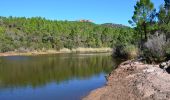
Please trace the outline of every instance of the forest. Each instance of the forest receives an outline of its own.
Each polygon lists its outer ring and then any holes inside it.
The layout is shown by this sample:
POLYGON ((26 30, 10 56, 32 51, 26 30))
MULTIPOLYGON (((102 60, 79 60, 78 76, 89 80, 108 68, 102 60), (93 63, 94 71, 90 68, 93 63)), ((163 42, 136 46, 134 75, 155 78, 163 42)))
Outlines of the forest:
POLYGON ((65 21, 49 20, 44 18, 38 17, 27 18, 23 17, 2 17, 1 15, 0 20, 0 52, 7 52, 11 51, 26 52, 38 50, 44 51, 49 50, 59 50, 63 48, 66 48, 71 49, 80 47, 89 48, 113 47, 120 41, 125 42, 130 42, 133 38, 134 33, 132 28, 121 25, 106 23, 108 24, 103 24, 99 25, 92 22, 83 21, 65 21))

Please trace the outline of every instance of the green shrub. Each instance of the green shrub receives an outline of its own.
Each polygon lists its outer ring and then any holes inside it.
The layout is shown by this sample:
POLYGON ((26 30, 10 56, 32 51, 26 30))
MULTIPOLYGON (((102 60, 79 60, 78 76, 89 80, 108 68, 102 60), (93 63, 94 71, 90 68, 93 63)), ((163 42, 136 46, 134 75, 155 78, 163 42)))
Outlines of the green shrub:
POLYGON ((0 47, 0 52, 4 52, 13 51, 15 50, 13 46, 14 45, 4 44, 1 46, 0 47))
POLYGON ((170 43, 166 48, 165 50, 167 59, 170 60, 170 43))
POLYGON ((138 51, 139 51, 137 47, 134 45, 128 45, 124 48, 125 50, 125 52, 127 56, 127 58, 132 59, 137 57, 138 55, 138 51))
POLYGON ((128 59, 132 59, 137 57, 138 55, 138 49, 135 45, 129 44, 124 45, 126 44, 119 44, 117 45, 116 45, 113 51, 113 56, 115 57, 128 59))

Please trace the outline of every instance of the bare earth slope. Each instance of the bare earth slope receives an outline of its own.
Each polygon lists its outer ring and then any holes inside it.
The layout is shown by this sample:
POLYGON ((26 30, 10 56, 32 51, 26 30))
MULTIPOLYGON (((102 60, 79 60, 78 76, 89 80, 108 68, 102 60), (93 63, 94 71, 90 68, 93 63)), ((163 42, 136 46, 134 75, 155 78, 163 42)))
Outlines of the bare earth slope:
POLYGON ((134 62, 128 61, 119 65, 118 69, 114 70, 108 77, 108 81, 106 85, 106 86, 103 87, 98 89, 91 92, 87 97, 83 98, 83 100, 170 100, 170 74, 161 69, 160 69, 158 65, 147 65, 140 62, 134 62))

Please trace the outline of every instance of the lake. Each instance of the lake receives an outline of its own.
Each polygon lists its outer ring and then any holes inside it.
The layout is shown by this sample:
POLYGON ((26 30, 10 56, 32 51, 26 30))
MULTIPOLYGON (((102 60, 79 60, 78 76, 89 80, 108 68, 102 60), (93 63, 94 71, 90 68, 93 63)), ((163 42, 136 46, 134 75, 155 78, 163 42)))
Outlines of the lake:
POLYGON ((18 56, 4 57, 0 57, 0 100, 79 100, 85 96, 91 91, 104 85, 105 85, 106 81, 104 76, 106 75, 114 69, 118 63, 118 61, 113 59, 110 54, 101 53, 103 54, 62 54, 50 55, 28 56, 18 56))

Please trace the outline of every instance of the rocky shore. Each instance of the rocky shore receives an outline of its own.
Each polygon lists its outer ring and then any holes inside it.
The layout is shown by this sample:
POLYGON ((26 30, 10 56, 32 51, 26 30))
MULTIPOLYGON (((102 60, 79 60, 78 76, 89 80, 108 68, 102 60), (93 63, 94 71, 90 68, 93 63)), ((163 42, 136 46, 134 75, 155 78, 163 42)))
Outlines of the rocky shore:
POLYGON ((135 61, 126 61, 119 65, 118 68, 110 73, 107 78, 108 81, 104 87, 98 89, 91 92, 87 97, 83 98, 83 100, 170 100, 170 74, 168 74, 168 66, 167 68, 168 62, 163 63, 160 65, 153 65, 145 64, 141 62, 135 61))

